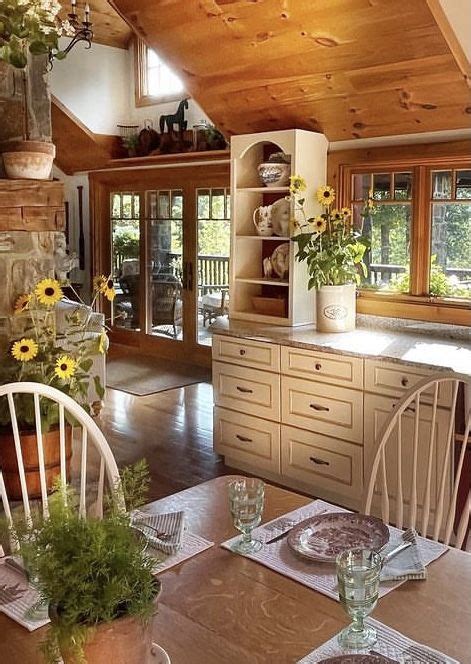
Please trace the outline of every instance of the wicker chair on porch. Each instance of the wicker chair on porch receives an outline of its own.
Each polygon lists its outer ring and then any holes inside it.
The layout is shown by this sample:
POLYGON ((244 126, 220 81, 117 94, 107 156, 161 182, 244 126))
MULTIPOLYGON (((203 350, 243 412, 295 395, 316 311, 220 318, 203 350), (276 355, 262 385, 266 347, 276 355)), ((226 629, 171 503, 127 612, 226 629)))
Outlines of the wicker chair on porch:
POLYGON ((156 280, 152 282, 152 327, 169 326, 171 331, 163 330, 161 332, 176 338, 178 333, 177 329, 182 323, 182 318, 181 283, 177 280, 173 281, 170 277, 165 280, 156 280))

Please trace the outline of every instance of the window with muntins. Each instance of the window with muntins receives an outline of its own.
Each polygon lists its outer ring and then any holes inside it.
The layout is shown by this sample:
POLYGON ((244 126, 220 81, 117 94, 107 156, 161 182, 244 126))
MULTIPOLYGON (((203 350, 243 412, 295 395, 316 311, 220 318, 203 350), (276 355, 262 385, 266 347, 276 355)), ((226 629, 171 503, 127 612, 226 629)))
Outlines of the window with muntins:
POLYGON ((179 100, 185 95, 184 85, 180 79, 155 51, 149 48, 141 41, 135 42, 135 97, 137 106, 143 106, 179 100))

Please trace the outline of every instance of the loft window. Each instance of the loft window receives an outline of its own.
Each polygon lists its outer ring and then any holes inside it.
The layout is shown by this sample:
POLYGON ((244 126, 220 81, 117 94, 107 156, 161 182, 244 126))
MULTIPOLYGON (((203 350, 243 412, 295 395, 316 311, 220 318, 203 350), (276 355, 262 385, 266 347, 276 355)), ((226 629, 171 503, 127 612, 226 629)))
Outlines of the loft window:
POLYGON ((165 63, 156 52, 146 46, 141 40, 135 41, 135 94, 136 106, 144 106, 179 100, 185 93, 184 87, 182 82, 179 78, 165 63))

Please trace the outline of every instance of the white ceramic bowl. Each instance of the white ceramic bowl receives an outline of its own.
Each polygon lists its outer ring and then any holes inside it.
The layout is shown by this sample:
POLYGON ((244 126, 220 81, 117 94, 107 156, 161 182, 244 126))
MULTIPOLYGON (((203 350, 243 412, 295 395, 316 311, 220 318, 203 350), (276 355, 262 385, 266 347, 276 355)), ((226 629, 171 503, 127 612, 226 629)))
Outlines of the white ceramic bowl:
POLYGON ((258 167, 258 172, 261 183, 268 187, 278 187, 287 186, 289 183, 289 178, 291 170, 290 164, 282 163, 275 163, 269 162, 265 163, 261 163, 258 167))

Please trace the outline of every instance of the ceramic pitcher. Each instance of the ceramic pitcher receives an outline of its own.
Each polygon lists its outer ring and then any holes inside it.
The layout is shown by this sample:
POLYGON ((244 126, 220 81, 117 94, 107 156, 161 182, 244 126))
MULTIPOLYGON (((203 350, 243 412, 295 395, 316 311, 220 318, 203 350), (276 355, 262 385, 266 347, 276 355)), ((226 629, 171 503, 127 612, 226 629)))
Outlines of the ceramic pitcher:
POLYGON ((258 235, 266 237, 273 235, 273 229, 271 215, 271 205, 266 206, 260 206, 254 210, 253 217, 253 221, 258 235))

